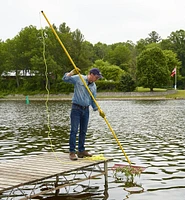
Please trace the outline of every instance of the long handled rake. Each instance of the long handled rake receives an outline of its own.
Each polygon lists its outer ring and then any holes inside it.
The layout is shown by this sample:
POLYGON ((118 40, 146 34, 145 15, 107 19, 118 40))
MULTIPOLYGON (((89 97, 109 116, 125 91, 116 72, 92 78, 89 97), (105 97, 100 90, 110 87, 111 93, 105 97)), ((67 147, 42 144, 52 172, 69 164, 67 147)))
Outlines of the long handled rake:
MULTIPOLYGON (((77 71, 80 78, 86 88, 96 105, 99 111, 101 111, 101 109, 93 95, 87 85, 85 81, 82 77, 80 73, 79 74, 78 69, 72 59, 62 42, 57 34, 55 30, 51 24, 43 11, 41 11, 41 12, 49 25, 52 30, 58 41, 62 47, 67 56, 72 64, 74 68, 77 71)), ((115 133, 107 119, 105 115, 104 117, 103 117, 106 123, 113 135, 117 143, 124 155, 126 159, 130 166, 131 166, 131 163, 123 148, 120 143, 115 133)), ((134 166, 137 167, 139 166, 134 166)), ((134 167, 133 165, 132 167, 134 167)))

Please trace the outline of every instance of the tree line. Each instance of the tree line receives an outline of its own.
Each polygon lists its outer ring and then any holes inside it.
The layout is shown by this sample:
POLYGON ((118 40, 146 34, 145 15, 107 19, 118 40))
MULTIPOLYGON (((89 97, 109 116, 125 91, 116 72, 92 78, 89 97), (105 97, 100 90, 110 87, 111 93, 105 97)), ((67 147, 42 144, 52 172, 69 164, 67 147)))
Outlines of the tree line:
MULTIPOLYGON (((147 38, 141 39, 134 44, 132 41, 120 42, 109 45, 99 42, 94 45, 85 39, 79 28, 73 31, 63 22, 59 27, 53 26, 59 37, 69 53, 76 66, 80 68, 82 74, 88 73, 88 70, 93 67, 99 68, 102 72, 104 78, 96 83, 100 91, 134 91, 137 86, 148 87, 152 92, 155 87, 173 88, 174 79, 170 75, 171 71, 176 67, 177 71, 178 88, 185 89, 185 30, 179 30, 171 33, 166 39, 162 39, 157 32, 153 31, 149 33, 147 38)), ((49 26, 38 30, 35 26, 30 26, 24 28, 12 39, 8 39, 5 41, 0 40, 0 72, 1 76, 0 83, 0 91, 6 93, 23 93, 34 92, 36 93, 45 91, 46 79, 49 79, 49 90, 54 93, 59 93, 63 92, 67 93, 73 91, 73 87, 63 82, 62 77, 64 73, 69 71, 74 68, 56 38, 49 26), (10 76, 10 72, 14 72, 14 76, 10 76)))

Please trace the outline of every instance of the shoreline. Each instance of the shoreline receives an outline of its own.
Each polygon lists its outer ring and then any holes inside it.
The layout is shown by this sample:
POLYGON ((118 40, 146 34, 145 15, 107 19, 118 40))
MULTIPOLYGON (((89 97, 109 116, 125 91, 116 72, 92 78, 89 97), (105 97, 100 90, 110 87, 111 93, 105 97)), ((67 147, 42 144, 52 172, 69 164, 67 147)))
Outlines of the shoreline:
MULTIPOLYGON (((185 98, 184 94, 183 96, 178 95, 178 92, 173 90, 168 90, 170 91, 158 92, 98 92, 97 95, 96 100, 99 101, 108 101, 112 100, 116 101, 131 100, 184 100, 185 98)), ((4 96, 0 98, 0 101, 6 101, 10 100, 15 101, 24 101, 28 100, 35 101, 71 101, 73 94, 74 93, 64 94, 51 94, 47 93, 49 94, 39 94, 29 95, 19 94, 15 94, 4 96)))
MULTIPOLYGON (((34 101, 70 101, 72 100, 72 96, 70 95, 60 96, 52 95, 46 96, 48 95, 38 95, 34 96, 30 95, 25 96, 21 95, 17 95, 15 96, 9 96, 1 98, 0 97, 0 101, 27 101, 25 100, 34 101)), ((174 97, 168 98, 164 96, 125 96, 127 97, 119 96, 103 96, 101 97, 97 96, 96 100, 99 101, 126 101, 143 100, 185 100, 185 98, 174 97)))

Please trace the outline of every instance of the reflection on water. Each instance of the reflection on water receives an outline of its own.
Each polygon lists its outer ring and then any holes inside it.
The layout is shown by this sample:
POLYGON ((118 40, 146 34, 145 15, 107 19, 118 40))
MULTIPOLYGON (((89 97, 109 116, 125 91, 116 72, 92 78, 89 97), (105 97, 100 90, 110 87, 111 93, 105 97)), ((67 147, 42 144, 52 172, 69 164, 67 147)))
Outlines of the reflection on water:
MULTIPOLYGON (((116 183, 110 169, 108 179, 109 183, 108 194, 106 199, 113 200, 113 199, 120 200, 128 198, 132 200, 145 199, 149 200, 165 198, 169 200, 179 200, 185 198, 185 149, 184 145, 185 135, 185 100, 169 100, 167 101, 100 101, 99 103, 129 158, 135 165, 148 166, 137 181, 144 188, 144 192, 139 194, 130 194, 124 190, 123 183, 116 183)), ((48 139, 47 115, 44 101, 31 101, 28 106, 25 102, 5 101, 0 101, 0 162, 10 159, 19 158, 26 155, 37 154, 43 152, 51 151, 51 145, 48 139)), ((86 148, 95 154, 103 154, 107 157, 114 157, 114 161, 108 164, 111 166, 118 162, 125 162, 125 159, 115 140, 103 119, 99 116, 98 112, 93 112, 91 108, 89 126, 87 135, 86 148)), ((52 142, 56 151, 68 152, 69 122, 70 102, 66 101, 49 102, 49 114, 52 142)), ((91 181, 90 187, 99 186, 95 192, 86 192, 78 199, 105 199, 104 182, 104 177, 91 181)))

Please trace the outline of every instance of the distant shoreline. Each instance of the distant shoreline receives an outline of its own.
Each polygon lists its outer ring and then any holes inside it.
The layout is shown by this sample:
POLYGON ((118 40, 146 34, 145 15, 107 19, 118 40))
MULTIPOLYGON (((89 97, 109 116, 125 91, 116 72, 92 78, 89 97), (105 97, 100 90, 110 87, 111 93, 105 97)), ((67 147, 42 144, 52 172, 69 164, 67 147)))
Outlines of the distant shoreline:
MULTIPOLYGON (((97 96, 96 100, 99 101, 103 101, 108 100, 106 101, 114 100, 116 101, 121 100, 119 101, 128 100, 181 100, 185 99, 185 98, 173 97, 165 97, 169 94, 171 94, 171 91, 170 93, 164 92, 134 92, 130 93, 112 92, 100 92, 96 94, 98 95, 97 96)), ((47 99, 50 101, 69 101, 72 99, 73 93, 69 93, 71 94, 60 94, 54 95, 56 94, 52 94, 46 95, 48 94, 27 95, 20 94, 8 95, 1 98, 0 97, 1 102, 3 100, 22 101, 26 100, 26 98, 33 101, 46 101, 47 99)), ((172 95, 174 93, 173 91, 172 95)))

